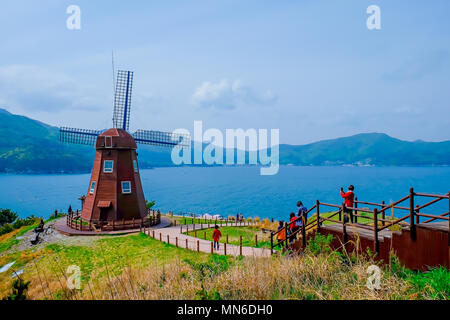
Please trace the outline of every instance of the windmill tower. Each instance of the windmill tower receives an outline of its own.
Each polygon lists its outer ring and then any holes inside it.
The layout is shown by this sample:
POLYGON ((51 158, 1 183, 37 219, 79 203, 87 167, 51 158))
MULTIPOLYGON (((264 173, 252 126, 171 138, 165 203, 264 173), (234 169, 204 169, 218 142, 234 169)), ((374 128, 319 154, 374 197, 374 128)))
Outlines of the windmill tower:
POLYGON ((113 128, 104 131, 96 130, 79 129, 64 127, 60 127, 60 140, 63 142, 79 144, 94 145, 96 149, 95 158, 90 181, 81 216, 83 221, 96 225, 102 225, 109 222, 144 218, 147 214, 147 210, 139 172, 137 153, 137 143, 151 145, 178 148, 190 148, 190 137, 186 135, 167 132, 139 130, 132 134, 129 133, 129 124, 133 76, 133 72, 118 70, 114 99, 113 128))

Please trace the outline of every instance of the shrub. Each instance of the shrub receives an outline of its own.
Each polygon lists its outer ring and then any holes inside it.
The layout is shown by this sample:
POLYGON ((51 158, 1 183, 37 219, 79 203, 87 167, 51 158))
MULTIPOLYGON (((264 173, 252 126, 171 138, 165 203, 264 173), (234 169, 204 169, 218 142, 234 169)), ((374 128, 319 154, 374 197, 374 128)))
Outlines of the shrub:
POLYGON ((11 232, 24 226, 29 226, 38 223, 40 219, 35 217, 32 215, 24 219, 20 218, 16 219, 16 220, 13 224, 7 223, 6 223, 0 227, 0 235, 6 234, 11 232))
POLYGON ((12 226, 14 229, 18 229, 24 226, 27 226, 32 225, 39 222, 40 220, 41 219, 34 217, 33 215, 23 219, 20 218, 15 221, 12 226))
POLYGON ((332 249, 330 245, 333 240, 333 236, 330 234, 326 236, 322 235, 319 233, 315 235, 315 237, 308 240, 308 250, 309 250, 315 255, 319 254, 320 253, 327 253, 331 252, 332 249))
POLYGON ((17 219, 18 217, 17 213, 13 212, 9 209, 0 209, 0 226, 4 225, 6 223, 11 223, 17 219))
POLYGON ((12 232, 14 229, 11 224, 7 223, 0 227, 0 235, 6 234, 12 232))
POLYGON ((26 300, 26 292, 30 283, 30 281, 24 281, 20 278, 13 281, 12 289, 12 293, 2 300, 26 300))

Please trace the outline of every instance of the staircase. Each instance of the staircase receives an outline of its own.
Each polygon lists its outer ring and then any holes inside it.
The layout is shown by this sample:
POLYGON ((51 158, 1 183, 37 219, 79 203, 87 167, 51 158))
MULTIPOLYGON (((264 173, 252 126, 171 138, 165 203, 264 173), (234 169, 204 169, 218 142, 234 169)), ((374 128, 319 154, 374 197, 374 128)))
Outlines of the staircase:
MULTIPOLYGON (((356 200, 353 208, 347 208, 343 205, 337 205, 318 201, 307 213, 315 212, 301 228, 294 233, 298 239, 291 244, 286 240, 278 242, 277 237, 279 231, 271 233, 271 253, 276 245, 282 244, 285 250, 291 250, 300 252, 306 247, 307 241, 317 233, 325 235, 332 234, 334 239, 330 246, 336 250, 367 252, 368 249, 375 254, 375 258, 389 264, 391 251, 395 252, 403 264, 410 269, 426 270, 430 266, 442 266, 450 268, 449 254, 450 250, 449 221, 449 212, 434 214, 423 213, 422 209, 426 208, 437 202, 444 201, 450 202, 450 193, 446 195, 440 195, 417 193, 411 187, 409 195, 391 204, 366 202, 356 200), (386 217, 386 210, 403 210, 409 213, 400 218, 386 217), (346 209, 354 211, 355 223, 345 222, 343 213, 346 209), (417 197, 433 199, 424 204, 415 206, 417 197), (358 208, 358 205, 368 205, 372 208, 358 208), (401 202, 409 201, 409 206, 402 206, 401 202), (330 208, 334 208, 335 212, 329 212, 330 208), (323 208, 327 210, 325 214, 323 208)), ((290 229, 291 222, 285 224, 285 233, 290 229)))

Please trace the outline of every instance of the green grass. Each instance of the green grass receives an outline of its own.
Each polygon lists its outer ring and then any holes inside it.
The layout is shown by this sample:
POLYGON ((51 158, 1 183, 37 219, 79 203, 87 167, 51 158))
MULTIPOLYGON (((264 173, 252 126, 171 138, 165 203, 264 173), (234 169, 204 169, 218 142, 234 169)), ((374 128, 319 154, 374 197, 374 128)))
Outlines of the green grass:
MULTIPOLYGON (((175 220, 177 225, 196 224, 201 224, 201 223, 207 226, 209 221, 210 226, 213 226, 216 222, 216 220, 211 220, 198 218, 186 217, 187 218, 177 216, 163 215, 173 220, 175 220)), ((225 221, 217 220, 217 225, 223 225, 227 223, 225 221)), ((228 224, 232 223, 230 221, 228 224)))
MULTIPOLYGON (((110 290, 102 286, 107 280, 130 272, 131 276, 125 276, 121 279, 132 282, 129 286, 147 291, 161 290, 160 297, 165 297, 164 292, 170 290, 174 293, 182 287, 179 298, 214 299, 227 298, 271 298, 263 294, 267 291, 277 299, 296 298, 359 299, 364 297, 366 276, 366 267, 374 262, 353 260, 350 265, 346 256, 324 250, 328 240, 319 238, 309 242, 305 256, 285 258, 277 257, 267 260, 253 260, 200 253, 180 248, 158 241, 141 233, 136 235, 102 237, 88 246, 52 244, 36 252, 32 250, 16 251, 0 257, 0 266, 15 260, 14 270, 19 270, 26 266, 24 276, 26 280, 33 279, 30 295, 37 298, 68 299, 67 293, 60 284, 69 265, 80 265, 85 298, 90 299, 88 283, 98 288, 94 295, 99 298, 102 290, 110 290), (51 296, 46 293, 42 294, 41 285, 33 261, 35 261, 43 281, 51 283, 51 296), (186 294, 185 286, 196 287, 186 294), (162 284, 155 287, 153 281, 159 279, 162 284), (142 279, 138 277, 145 271, 148 275, 142 279), (258 291, 262 281, 265 289, 258 291), (183 267, 175 271, 178 262, 183 267), (350 287, 355 285, 355 290, 346 290, 350 287), (254 289, 245 291, 247 285, 254 289), (274 278, 266 276, 272 273, 274 278), (277 285, 282 287, 273 289, 277 285)), ((445 269, 433 269, 427 272, 416 272, 404 268, 394 259, 391 266, 382 267, 383 273, 383 290, 377 293, 367 292, 374 298, 405 299, 450 299, 450 271, 445 269)), ((239 244, 239 236, 243 237, 243 246, 254 246, 254 235, 262 232, 254 227, 221 227, 223 244, 228 233, 230 243, 239 244)), ((11 272, 0 273, 0 298, 9 293, 11 286, 11 272)), ((10 239, 27 232, 22 229, 10 237, 10 239)), ((128 288, 128 283, 120 284, 117 279, 115 283, 128 288)), ((207 237, 211 238, 212 230, 207 229, 207 237)), ((259 246, 263 246, 265 241, 262 235, 261 240, 259 246)), ((197 234, 202 239, 204 230, 197 234)), ((128 298, 124 292, 119 298, 128 298)), ((270 234, 266 232, 265 236, 269 239, 270 234)))
POLYGON ((47 247, 48 252, 52 258, 56 257, 62 261, 64 265, 69 265, 74 264, 79 265, 86 274, 90 274, 94 270, 104 270, 98 275, 105 276, 108 268, 109 272, 116 274, 120 273, 125 266, 136 266, 143 267, 155 262, 162 264, 174 259, 192 259, 201 261, 207 256, 192 251, 179 248, 151 238, 142 233, 135 235, 116 237, 106 237, 95 242, 93 246, 88 247, 74 246, 67 246, 56 244, 52 244, 47 247))
POLYGON ((395 274, 396 276, 409 282, 411 286, 411 288, 408 293, 410 298, 417 299, 443 299, 450 300, 450 270, 442 267, 438 268, 431 268, 426 272, 413 271, 404 267, 399 263, 398 258, 394 257, 391 262, 390 271, 391 274, 395 274))
MULTIPOLYGON (((60 278, 70 265, 76 265, 80 267, 82 278, 82 286, 86 286, 89 280, 100 281, 122 274, 126 268, 144 268, 157 265, 162 266, 175 261, 182 261, 190 265, 194 260, 196 264, 207 263, 213 258, 205 253, 199 253, 170 245, 151 238, 141 233, 134 235, 109 237, 103 237, 89 246, 51 244, 35 253, 32 249, 19 252, 13 252, 0 257, 0 266, 16 260, 12 269, 19 270, 27 265, 26 273, 28 277, 38 275, 35 266, 31 262, 36 261, 42 277, 46 276, 53 279, 60 278)), ((0 285, 0 299, 4 294, 7 288, 6 283, 11 281, 11 272, 0 273, 0 283, 5 282, 5 286, 0 285)), ((232 257, 222 257, 227 261, 232 257)))
POLYGON ((39 225, 37 224, 36 224, 28 226, 24 226, 8 234, 6 234, 2 236, 0 236, 0 253, 4 252, 8 250, 13 246, 19 243, 20 240, 17 239, 17 237, 23 236, 25 233, 37 227, 39 225))
MULTIPOLYGON (((228 243, 235 245, 240 245, 240 236, 242 236, 242 245, 247 247, 270 248, 270 233, 264 233, 259 229, 255 227, 219 227, 222 234, 222 238, 220 239, 219 243, 226 243, 228 234, 228 243), (255 247, 255 235, 259 236, 258 237, 258 243, 255 247)), ((204 239, 206 234, 206 239, 212 241, 212 234, 214 229, 207 229, 203 230, 197 231, 197 238, 204 239)), ((195 232, 190 230, 187 234, 191 236, 195 237, 195 232)))

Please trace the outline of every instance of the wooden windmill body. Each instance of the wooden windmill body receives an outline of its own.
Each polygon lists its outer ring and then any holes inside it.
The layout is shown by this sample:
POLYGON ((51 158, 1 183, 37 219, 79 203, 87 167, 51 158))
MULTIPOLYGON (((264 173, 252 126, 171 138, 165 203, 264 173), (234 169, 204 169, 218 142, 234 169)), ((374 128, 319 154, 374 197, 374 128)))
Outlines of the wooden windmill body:
POLYGON ((72 143, 94 145, 96 149, 95 157, 88 190, 84 203, 81 216, 82 220, 94 225, 102 225, 116 221, 125 221, 143 219, 147 214, 147 209, 139 171, 137 152, 137 143, 178 148, 190 147, 189 136, 183 134, 155 131, 139 130, 132 134, 128 132, 131 101, 131 95, 133 72, 129 71, 119 71, 117 79, 113 119, 114 127, 105 131, 78 129, 64 127, 60 129, 60 141, 72 143))
POLYGON ((82 213, 82 217, 84 221, 100 222, 107 221, 140 219, 146 217, 146 205, 139 172, 137 164, 137 146, 132 136, 122 129, 110 129, 98 136, 96 146, 96 153, 88 191, 82 213))

